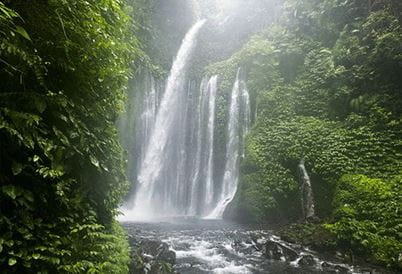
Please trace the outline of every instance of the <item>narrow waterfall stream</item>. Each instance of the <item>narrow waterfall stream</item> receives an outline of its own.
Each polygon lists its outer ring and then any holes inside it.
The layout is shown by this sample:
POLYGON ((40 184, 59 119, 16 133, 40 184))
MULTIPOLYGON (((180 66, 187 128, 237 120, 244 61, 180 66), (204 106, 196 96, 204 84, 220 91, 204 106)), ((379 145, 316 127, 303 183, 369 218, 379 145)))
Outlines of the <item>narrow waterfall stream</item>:
POLYGON ((206 168, 205 175, 206 173, 205 186, 205 197, 204 204, 205 204, 203 213, 209 211, 209 207, 213 201, 214 190, 213 177, 213 160, 214 138, 214 133, 215 111, 215 101, 217 89, 217 76, 212 76, 208 83, 207 91, 208 95, 208 115, 206 137, 207 150, 206 165, 205 163, 206 168))
POLYGON ((315 212, 314 201, 312 187, 310 177, 308 174, 307 169, 306 170, 304 159, 302 159, 299 164, 298 166, 299 178, 301 186, 301 202, 302 214, 305 220, 311 219, 316 217, 315 212))
POLYGON ((221 218, 226 207, 232 200, 236 192, 239 178, 239 159, 244 149, 240 147, 246 134, 247 133, 250 121, 250 108, 249 95, 244 81, 241 80, 240 75, 241 71, 239 67, 236 77, 231 96, 230 108, 229 109, 228 138, 226 147, 226 162, 222 187, 216 207, 213 210, 208 216, 208 218, 221 218))

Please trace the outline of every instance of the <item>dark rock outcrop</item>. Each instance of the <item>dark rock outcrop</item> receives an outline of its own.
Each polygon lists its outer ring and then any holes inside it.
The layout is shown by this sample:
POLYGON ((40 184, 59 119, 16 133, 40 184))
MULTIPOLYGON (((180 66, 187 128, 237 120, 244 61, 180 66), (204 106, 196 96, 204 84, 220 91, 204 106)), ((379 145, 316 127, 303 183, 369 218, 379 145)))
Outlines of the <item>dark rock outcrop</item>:
POLYGON ((158 240, 152 240, 144 238, 138 238, 131 235, 129 237, 129 242, 131 249, 131 258, 130 273, 136 273, 140 274, 145 273, 153 274, 164 273, 174 273, 173 267, 176 262, 176 255, 174 251, 170 250, 168 244, 158 240))
POLYGON ((264 253, 267 258, 277 260, 293 261, 297 259, 298 255, 298 254, 295 250, 280 243, 272 240, 268 240, 265 245, 265 248, 264 253))
POLYGON ((322 266, 323 270, 328 271, 339 273, 349 273, 349 269, 348 268, 338 264, 335 264, 327 262, 323 262, 321 265, 321 268, 322 266))
POLYGON ((316 265, 316 261, 314 257, 311 255, 304 255, 299 259, 298 264, 300 266, 314 266, 316 265))

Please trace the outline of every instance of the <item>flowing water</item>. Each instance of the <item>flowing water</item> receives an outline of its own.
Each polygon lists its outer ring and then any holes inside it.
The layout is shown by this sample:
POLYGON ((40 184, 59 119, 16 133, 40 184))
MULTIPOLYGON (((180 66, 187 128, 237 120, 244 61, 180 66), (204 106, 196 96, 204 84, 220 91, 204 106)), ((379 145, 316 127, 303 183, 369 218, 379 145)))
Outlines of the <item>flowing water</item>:
POLYGON ((250 273, 297 274, 320 273, 367 273, 357 268, 338 263, 332 259, 323 259, 320 254, 283 241, 273 235, 271 231, 263 227, 244 226, 220 220, 211 220, 192 218, 178 218, 174 219, 165 219, 159 222, 145 223, 123 223, 128 233, 140 238, 150 240, 161 240, 169 245, 176 254, 176 263, 175 270, 180 274, 229 273, 233 274, 240 273, 245 274, 250 273), (291 260, 270 260, 264 254, 264 243, 269 240, 297 251, 298 256, 291 260), (304 265, 300 262, 302 257, 309 255, 314 265, 304 265))
MULTIPOLYGON (((358 270, 322 257, 310 250, 282 241, 265 227, 244 226, 220 220, 227 206, 235 196, 239 179, 239 163, 244 154, 244 142, 251 123, 250 98, 248 90, 240 69, 238 69, 227 103, 227 123, 223 177, 215 176, 215 137, 217 110, 217 99, 220 93, 218 76, 204 77, 200 83, 187 79, 187 70, 197 41, 197 37, 205 22, 201 20, 192 26, 184 38, 167 80, 155 80, 149 73, 145 76, 140 106, 132 107, 136 103, 130 101, 127 113, 120 121, 119 126, 123 143, 129 153, 129 177, 134 186, 122 210, 124 215, 119 217, 131 237, 166 242, 176 254, 177 262, 174 269, 183 274, 218 273, 286 273, 292 274, 323 273, 365 273, 358 270)), ((298 166, 304 195, 302 201, 306 217, 314 217, 314 207, 310 180, 303 162, 298 166)))
POLYGON ((244 81, 241 80, 240 75, 240 69, 238 69, 231 96, 231 99, 229 111, 228 132, 228 136, 226 152, 226 162, 224 176, 221 190, 217 204, 213 211, 208 216, 208 218, 221 218, 226 207, 232 200, 236 192, 239 178, 239 163, 240 157, 243 153, 243 149, 241 146, 243 140, 248 130, 250 122, 250 108, 249 95, 244 81))
MULTIPOLYGON (((172 67, 163 96, 157 110, 148 139, 141 144, 145 147, 143 157, 140 161, 136 180, 138 184, 134 198, 134 205, 126 206, 124 218, 129 219, 154 216, 160 212, 160 208, 164 208, 164 214, 171 215, 176 215, 183 214, 187 189, 180 181, 183 175, 185 160, 184 156, 185 152, 186 116, 187 104, 185 88, 185 75, 190 58, 195 46, 197 35, 206 20, 201 20, 194 24, 184 38, 172 67)), ((140 124, 139 127, 144 126, 140 124)))
MULTIPOLYGON (((152 82, 145 86, 143 105, 139 107, 142 111, 139 121, 136 121, 134 127, 126 123, 120 127, 120 133, 127 139, 133 138, 134 142, 127 142, 126 148, 129 152, 132 146, 139 146, 132 155, 133 160, 129 162, 129 174, 135 174, 129 177, 135 186, 122 210, 124 214, 119 220, 126 221, 149 219, 171 216, 197 216, 211 218, 221 218, 226 207, 236 194, 239 174, 239 163, 244 151, 244 139, 250 125, 250 101, 247 87, 239 69, 236 76, 228 103, 228 118, 226 144, 226 161, 223 179, 216 179, 214 172, 214 157, 216 106, 219 80, 217 76, 204 77, 197 89, 197 83, 186 79, 187 72, 192 53, 196 45, 197 36, 206 20, 199 20, 186 34, 173 65, 163 93, 156 88, 164 85, 149 76, 144 82, 152 82)), ((135 116, 135 112, 125 114, 135 116)))
POLYGON ((303 215, 305 219, 310 219, 315 217, 315 213, 314 202, 313 193, 311 183, 311 181, 304 163, 304 160, 301 160, 298 166, 300 182, 301 186, 301 206, 303 215))

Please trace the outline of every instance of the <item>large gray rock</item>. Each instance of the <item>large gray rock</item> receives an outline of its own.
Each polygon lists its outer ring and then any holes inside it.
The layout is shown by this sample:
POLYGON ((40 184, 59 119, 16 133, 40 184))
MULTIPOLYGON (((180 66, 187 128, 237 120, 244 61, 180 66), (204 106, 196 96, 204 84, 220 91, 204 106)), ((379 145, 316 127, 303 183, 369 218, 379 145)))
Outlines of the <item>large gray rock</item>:
POLYGON ((298 262, 298 265, 301 266, 315 266, 316 264, 316 262, 313 256, 311 255, 303 255, 298 262))
POLYGON ((298 254, 295 250, 280 243, 272 240, 268 240, 265 244, 265 248, 264 253, 267 258, 275 260, 279 260, 292 261, 296 260, 298 256, 298 254))
POLYGON ((129 236, 129 242, 131 249, 131 256, 132 260, 130 268, 131 269, 130 273, 136 273, 140 274, 144 273, 153 274, 166 273, 174 273, 173 267, 176 263, 176 255, 174 251, 170 250, 168 244, 158 240, 152 240, 144 238, 138 238, 133 236, 129 236))
POLYGON ((156 256, 156 258, 157 260, 166 262, 172 265, 174 265, 176 262, 176 255, 174 251, 170 250, 169 251, 169 246, 165 243, 164 243, 158 247, 158 253, 156 256))
POLYGON ((328 271, 340 273, 349 273, 349 269, 346 267, 339 264, 335 264, 327 262, 323 262, 321 265, 321 268, 322 266, 323 270, 328 271))

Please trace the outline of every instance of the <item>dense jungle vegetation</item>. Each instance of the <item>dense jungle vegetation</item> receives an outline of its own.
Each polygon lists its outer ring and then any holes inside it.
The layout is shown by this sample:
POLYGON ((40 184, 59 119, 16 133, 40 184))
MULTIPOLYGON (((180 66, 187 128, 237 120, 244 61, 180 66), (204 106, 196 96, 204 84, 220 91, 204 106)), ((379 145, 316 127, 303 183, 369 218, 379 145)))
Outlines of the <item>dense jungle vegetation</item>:
MULTIPOLYGON (((351 0, 286 0, 282 16, 254 35, 243 44, 231 49, 232 57, 220 62, 230 51, 219 57, 206 46, 196 60, 196 66, 206 66, 205 55, 210 54, 205 74, 219 74, 219 89, 216 137, 217 160, 224 154, 223 140, 227 114, 225 109, 238 67, 243 69, 252 98, 253 125, 247 138, 245 156, 241 164, 241 180, 235 199, 226 212, 226 218, 248 223, 301 222, 297 165, 303 158, 311 177, 318 218, 313 224, 302 224, 287 232, 290 238, 315 238, 319 245, 331 248, 342 248, 378 264, 401 270, 402 262, 402 2, 398 0, 369 1, 351 0)), ((125 172, 126 158, 118 138, 115 121, 124 109, 127 90, 136 88, 135 76, 146 70, 161 78, 165 77, 178 46, 194 15, 179 1, 170 1, 171 6, 162 1, 129 0, 1 0, 0 5, 0 273, 128 273, 130 261, 127 235, 116 220, 117 210, 129 187, 125 172), (183 13, 168 24, 163 21, 157 11, 180 9, 183 13), (174 36, 165 35, 167 28, 175 28, 174 36)))
POLYGON ((317 1, 295 1, 286 2, 283 17, 261 33, 252 37, 248 43, 228 60, 211 65, 207 70, 210 74, 219 74, 223 80, 221 90, 230 90, 237 67, 244 68, 254 100, 255 122, 246 142, 246 154, 241 167, 241 184, 233 204, 226 214, 235 220, 265 222, 270 221, 296 221, 301 217, 297 165, 303 158, 311 175, 317 214, 324 225, 312 226, 301 230, 310 234, 323 229, 332 236, 325 245, 339 246, 352 250, 354 254, 369 255, 375 262, 401 269, 402 231, 401 223, 402 163, 402 118, 401 113, 402 93, 402 7, 400 1, 339 1, 335 0, 317 1))
POLYGON ((124 161, 114 122, 123 105, 132 64, 143 55, 132 30, 131 8, 123 1, 4 1, 0 2, 0 153, 0 273, 127 273, 129 260, 127 239, 124 232, 114 220, 116 210, 128 185, 123 171, 124 161))

